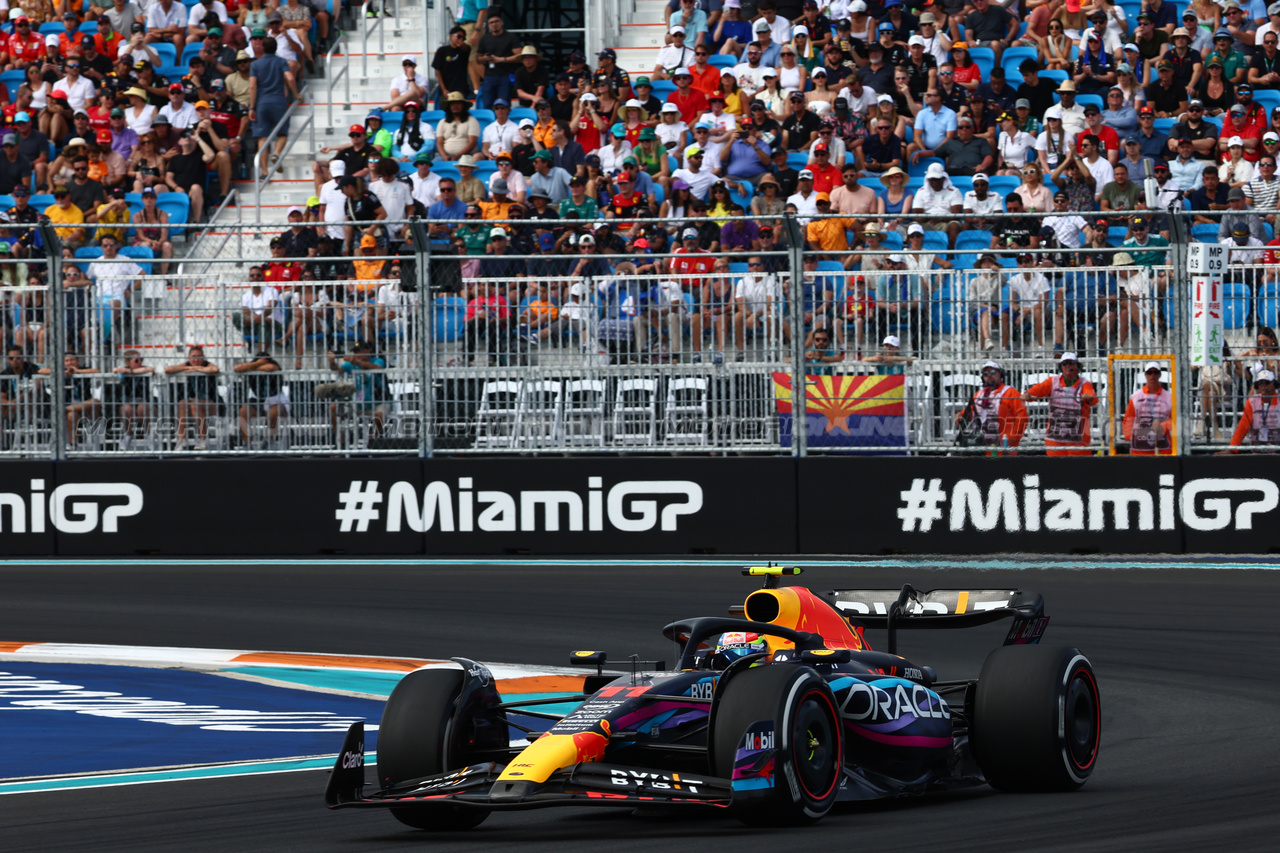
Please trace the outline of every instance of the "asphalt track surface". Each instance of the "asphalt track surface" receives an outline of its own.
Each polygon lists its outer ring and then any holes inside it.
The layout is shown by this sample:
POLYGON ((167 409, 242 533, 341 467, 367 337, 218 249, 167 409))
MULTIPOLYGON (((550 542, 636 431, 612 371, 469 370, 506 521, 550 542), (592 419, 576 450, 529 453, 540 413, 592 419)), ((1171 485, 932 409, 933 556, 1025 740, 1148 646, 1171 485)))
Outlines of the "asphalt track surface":
MULTIPOLYGON (((321 802, 325 771, 0 797, 0 847, 6 850, 254 851, 479 850, 630 851, 842 849, 881 850, 1274 850, 1280 827, 1280 691, 1276 675, 1280 571, 1079 571, 1048 568, 1020 572, 847 567, 808 570, 800 580, 816 589, 844 586, 1019 587, 1043 592, 1052 621, 1044 642, 1075 644, 1094 662, 1103 696, 1104 734, 1098 769, 1083 791, 1062 795, 1008 795, 989 791, 843 808, 814 827, 789 831, 748 829, 725 817, 686 812, 643 815, 603 809, 567 809, 497 814, 472 832, 441 835, 407 830, 382 811, 327 812, 321 802)), ((658 629, 673 618, 721 614, 756 584, 728 569, 657 565, 647 569, 505 566, 442 568, 338 564, 330 566, 0 567, 0 625, 7 640, 163 645, 421 656, 464 655, 482 660, 562 665, 573 648, 604 648, 612 655, 673 656, 658 629)), ((976 675, 986 651, 1001 640, 1004 628, 989 626, 960 632, 929 632, 903 638, 901 653, 949 678, 976 675)))

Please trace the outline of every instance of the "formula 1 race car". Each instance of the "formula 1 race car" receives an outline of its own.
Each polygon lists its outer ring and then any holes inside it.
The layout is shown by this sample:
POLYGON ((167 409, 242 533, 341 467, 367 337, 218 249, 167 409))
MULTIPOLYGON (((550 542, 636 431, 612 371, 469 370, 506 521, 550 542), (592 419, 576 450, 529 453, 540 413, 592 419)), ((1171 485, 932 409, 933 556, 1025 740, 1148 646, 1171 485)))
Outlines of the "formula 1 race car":
POLYGON ((422 829, 454 830, 477 826, 493 810, 579 805, 632 807, 686 805, 724 809, 748 824, 803 824, 822 818, 836 802, 896 797, 987 784, 1004 791, 1067 791, 1084 785, 1096 765, 1100 741, 1100 696, 1091 663, 1075 648, 1038 645, 1047 623, 1041 595, 1019 590, 835 590, 818 595, 801 586, 778 587, 778 576, 800 570, 773 566, 747 569, 767 580, 727 617, 696 618, 667 625, 663 632, 683 648, 673 671, 658 662, 629 661, 633 671, 621 676, 605 674, 603 652, 574 652, 571 661, 597 667, 578 696, 503 702, 487 667, 456 657, 459 669, 423 668, 407 674, 388 699, 378 732, 376 793, 365 793, 363 723, 352 725, 329 779, 325 801, 330 808, 387 807, 403 823, 422 829), (979 626, 1005 617, 1014 621, 1003 646, 989 654, 977 680, 938 681, 934 670, 894 654, 899 629, 979 626), (865 627, 888 629, 888 653, 871 650, 863 636, 865 627), (564 714, 543 710, 567 702, 574 707, 564 714))

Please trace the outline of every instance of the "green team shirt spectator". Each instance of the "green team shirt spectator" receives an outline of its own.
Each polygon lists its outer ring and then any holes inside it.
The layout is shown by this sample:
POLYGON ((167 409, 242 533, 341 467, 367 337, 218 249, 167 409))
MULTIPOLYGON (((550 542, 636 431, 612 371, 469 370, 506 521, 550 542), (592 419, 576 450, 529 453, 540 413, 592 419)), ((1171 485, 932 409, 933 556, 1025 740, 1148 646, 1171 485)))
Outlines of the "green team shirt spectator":
POLYGON ((1248 69, 1250 61, 1243 53, 1234 49, 1230 49, 1224 54, 1216 50, 1212 51, 1206 59, 1206 63, 1211 59, 1215 57, 1222 61, 1225 80, 1232 80, 1239 69, 1248 69))
POLYGON ((1124 241, 1123 246, 1134 259, 1135 264, 1149 267, 1165 264, 1168 254, 1164 249, 1170 245, 1168 240, 1152 233, 1144 244, 1139 244, 1133 236, 1124 241))
POLYGON ((377 149, 382 157, 390 157, 393 145, 393 137, 386 129, 380 128, 377 132, 368 136, 367 140, 369 145, 377 149))
POLYGON ((594 220, 600 218, 598 206, 595 200, 589 196, 585 196, 582 204, 575 204, 570 196, 560 201, 559 212, 561 219, 567 218, 569 213, 576 211, 580 220, 594 220))
POLYGON ((474 228, 466 226, 461 226, 454 232, 454 236, 463 242, 468 255, 484 255, 489 241, 490 229, 485 227, 474 228))

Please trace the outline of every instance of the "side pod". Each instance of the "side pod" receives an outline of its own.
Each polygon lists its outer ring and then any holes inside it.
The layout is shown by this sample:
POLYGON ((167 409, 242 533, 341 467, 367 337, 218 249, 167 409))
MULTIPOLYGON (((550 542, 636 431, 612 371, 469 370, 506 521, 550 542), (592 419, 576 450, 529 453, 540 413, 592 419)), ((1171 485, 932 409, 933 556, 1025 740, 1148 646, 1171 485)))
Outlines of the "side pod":
POLYGON ((349 728, 330 775, 325 792, 325 804, 331 808, 342 804, 361 800, 365 782, 364 722, 356 722, 349 728))

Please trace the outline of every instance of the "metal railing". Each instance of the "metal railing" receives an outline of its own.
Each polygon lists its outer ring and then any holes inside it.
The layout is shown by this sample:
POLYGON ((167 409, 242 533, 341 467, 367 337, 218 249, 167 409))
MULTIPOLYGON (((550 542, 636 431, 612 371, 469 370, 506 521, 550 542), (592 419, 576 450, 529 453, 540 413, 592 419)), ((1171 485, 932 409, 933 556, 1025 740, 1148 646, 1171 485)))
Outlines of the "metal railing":
POLYGON ((324 59, 326 79, 328 86, 326 135, 331 135, 335 132, 334 111, 334 97, 339 79, 343 79, 345 90, 345 98, 342 104, 343 109, 350 110, 352 101, 351 94, 350 52, 349 47, 344 45, 346 34, 341 38, 337 40, 324 59), (344 61, 343 66, 337 73, 333 73, 334 59, 341 48, 344 61))
MULTIPOLYGON (((833 452, 983 453, 982 443, 958 446, 965 409, 983 385, 983 364, 996 359, 1011 389, 1044 391, 1063 351, 1074 352, 1097 400, 1090 406, 1082 451, 1105 452, 1125 443, 1123 416, 1148 360, 1161 365, 1163 381, 1177 393, 1178 452, 1225 450, 1259 371, 1280 367, 1280 349, 1258 338, 1280 321, 1280 280, 1251 247, 1232 250, 1224 281, 1226 356, 1221 367, 1187 368, 1189 300, 1182 246, 1019 249, 964 231, 952 247, 941 229, 898 246, 898 237, 861 239, 858 249, 804 250, 799 218, 772 219, 788 246, 712 254, 673 254, 663 248, 671 233, 692 225, 710 240, 709 220, 639 221, 618 246, 592 223, 503 221, 518 255, 470 254, 497 221, 409 222, 401 247, 299 259, 227 257, 231 233, 256 239, 278 233, 282 225, 201 226, 212 250, 170 275, 132 273, 123 293, 108 261, 94 260, 96 283, 84 281, 76 265, 33 258, 1 265, 5 333, 48 373, 6 393, 5 454, 17 456, 255 452, 306 453, 814 453, 833 452), (207 411, 182 403, 193 382, 180 370, 195 343, 218 369, 207 411), (306 272, 319 281, 281 281, 272 306, 249 301, 251 264, 278 265, 272 276, 306 272), (356 345, 367 345, 366 385, 351 381, 344 364, 356 345), (97 373, 67 378, 55 354, 70 349, 97 373), (270 382, 245 369, 262 349, 280 366, 270 382), (131 351, 156 371, 144 381, 119 371, 131 351), (653 256, 629 244, 642 231, 660 250, 653 256), (23 285, 44 266, 52 281, 23 285), (574 245, 585 233, 599 234, 599 244, 574 245), (73 419, 51 417, 76 405, 73 419)), ((1050 401, 1033 393, 1026 400, 1019 452, 1042 452, 1050 442, 1050 401)), ((844 237, 854 240, 869 220, 852 217, 844 237)))
POLYGON ((286 158, 304 129, 310 131, 310 151, 316 151, 315 117, 316 105, 311 95, 311 83, 307 82, 300 91, 299 97, 290 104, 284 115, 264 140, 260 141, 253 160, 254 164, 253 175, 254 184, 255 224, 262 224, 262 210, 261 191, 278 169, 282 168, 286 158), (301 128, 290 127, 287 144, 277 156, 270 152, 274 142, 284 128, 289 125, 295 112, 302 105, 310 105, 310 113, 306 118, 301 128), (265 151, 268 158, 268 166, 265 176, 262 172, 262 155, 265 151))
MULTIPOLYGON (((369 54, 369 37, 376 30, 378 37, 378 46, 377 59, 381 62, 385 57, 385 32, 383 25, 387 19, 384 14, 372 19, 365 18, 360 22, 362 59, 362 84, 367 84, 369 80, 368 60, 369 54)), ((357 11, 357 15, 361 14, 357 11)))

